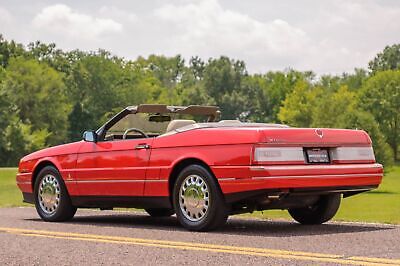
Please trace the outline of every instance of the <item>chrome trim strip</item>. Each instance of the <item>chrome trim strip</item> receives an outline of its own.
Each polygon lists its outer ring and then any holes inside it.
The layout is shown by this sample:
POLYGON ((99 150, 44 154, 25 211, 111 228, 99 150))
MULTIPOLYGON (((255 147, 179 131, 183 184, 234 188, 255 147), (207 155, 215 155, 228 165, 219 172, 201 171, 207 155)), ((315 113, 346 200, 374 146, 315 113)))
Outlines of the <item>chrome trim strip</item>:
POLYGON ((372 189, 366 188, 360 188, 358 189, 345 189, 333 190, 329 190, 329 192, 336 193, 345 192, 349 192, 364 191, 368 191, 372 189))
POLYGON ((166 179, 159 180, 157 179, 151 179, 147 180, 143 180, 146 182, 168 182, 168 180, 166 179))
POLYGON ((253 177, 250 179, 256 180, 260 180, 277 179, 281 179, 300 178, 320 178, 339 177, 349 177, 358 176, 367 177, 374 176, 378 176, 382 177, 384 175, 382 174, 379 173, 375 174, 342 174, 316 175, 311 175, 291 176, 271 176, 257 177, 253 177))
POLYGON ((21 168, 23 169, 19 169, 21 170, 17 173, 23 174, 32 173, 28 170, 30 169, 25 168, 21 168))
POLYGON ((20 184, 33 184, 29 181, 18 181, 15 183, 20 184))
POLYGON ((262 171, 266 170, 265 167, 261 166, 251 166, 250 169, 252 171, 262 171))
POLYGON ((109 167, 89 168, 73 168, 60 170, 60 172, 66 172, 64 171, 73 172, 79 172, 98 171, 109 171, 122 170, 126 171, 133 170, 137 170, 156 169, 166 169, 172 167, 170 166, 143 166, 139 167, 109 167))
POLYGON ((377 163, 373 163, 375 164, 353 164, 331 165, 311 165, 313 164, 305 165, 283 165, 279 166, 275 165, 271 166, 250 166, 250 170, 252 171, 256 171, 281 170, 296 170, 317 169, 352 169, 356 168, 357 169, 362 168, 369 169, 378 168, 382 168, 382 165, 377 163))
POLYGON ((116 180, 109 179, 105 180, 67 180, 71 182, 82 183, 130 183, 147 182, 167 182, 169 181, 164 179, 160 180, 153 179, 145 180, 116 180))
POLYGON ((221 181, 232 181, 238 179, 236 178, 219 178, 216 180, 221 181))

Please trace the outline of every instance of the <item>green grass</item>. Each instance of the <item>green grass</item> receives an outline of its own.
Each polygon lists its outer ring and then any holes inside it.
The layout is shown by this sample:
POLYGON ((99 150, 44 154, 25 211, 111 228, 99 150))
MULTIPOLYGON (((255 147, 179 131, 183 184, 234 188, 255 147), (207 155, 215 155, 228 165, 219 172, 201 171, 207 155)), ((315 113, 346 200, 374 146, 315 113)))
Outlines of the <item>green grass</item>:
POLYGON ((22 194, 18 188, 16 184, 16 178, 17 168, 0 168, 0 207, 26 206, 27 204, 22 203, 22 194))
MULTIPOLYGON (((338 213, 334 219, 341 221, 351 221, 374 222, 400 224, 400 166, 395 166, 388 170, 379 189, 364 193, 344 199, 338 213)), ((0 207, 25 206, 29 205, 22 203, 22 195, 16 185, 15 178, 17 168, 0 168, 0 207)), ((278 218, 291 219, 287 212, 278 210, 268 210, 270 211, 256 212, 250 215, 251 217, 268 218, 278 218)), ((247 213, 245 216, 249 216, 247 213)))

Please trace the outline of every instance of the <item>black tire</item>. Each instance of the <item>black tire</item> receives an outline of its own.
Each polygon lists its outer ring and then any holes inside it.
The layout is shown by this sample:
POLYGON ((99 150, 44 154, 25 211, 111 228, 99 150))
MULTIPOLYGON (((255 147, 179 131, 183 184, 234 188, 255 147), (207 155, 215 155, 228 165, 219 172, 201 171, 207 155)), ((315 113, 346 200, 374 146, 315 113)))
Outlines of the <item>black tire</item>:
POLYGON ((321 224, 330 220, 334 217, 338 210, 340 205, 341 199, 341 194, 333 194, 329 195, 325 195, 321 196, 319 200, 312 206, 307 207, 303 208, 289 209, 289 213, 293 219, 300 223, 300 224, 311 225, 321 224))
POLYGON ((175 213, 174 209, 164 208, 152 208, 148 209, 145 209, 145 210, 150 216, 155 217, 168 217, 174 214, 175 213))
POLYGON ((181 171, 174 185, 173 194, 173 203, 178 220, 186 229, 193 231, 209 231, 217 228, 226 222, 228 215, 228 209, 224 198, 217 182, 213 175, 204 167, 200 165, 189 165, 181 171), (188 217, 188 213, 181 206, 183 200, 180 196, 181 187, 187 178, 194 175, 200 177, 206 183, 200 186, 206 185, 207 189, 207 209, 201 218, 197 221, 190 220, 188 217))
POLYGON ((45 166, 39 173, 36 179, 34 187, 34 194, 35 206, 38 213, 42 220, 50 222, 54 222, 65 221, 72 219, 76 212, 77 208, 73 206, 64 182, 59 173, 57 169, 51 166, 45 166), (43 179, 50 176, 54 177, 59 187, 59 194, 58 203, 57 207, 55 207, 53 212, 49 213, 44 210, 45 207, 42 207, 38 196, 39 192, 39 187, 43 179))

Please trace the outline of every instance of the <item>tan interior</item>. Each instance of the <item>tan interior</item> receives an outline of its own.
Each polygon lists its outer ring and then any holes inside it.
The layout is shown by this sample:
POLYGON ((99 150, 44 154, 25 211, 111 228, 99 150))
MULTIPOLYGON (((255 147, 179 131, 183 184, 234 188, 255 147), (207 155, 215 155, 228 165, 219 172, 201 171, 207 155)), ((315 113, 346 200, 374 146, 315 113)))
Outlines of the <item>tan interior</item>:
POLYGON ((236 124, 234 123, 238 124, 236 123, 241 123, 241 121, 237 120, 222 120, 217 123, 228 124, 236 124))
POLYGON ((167 127, 166 132, 169 132, 185 126, 191 125, 197 123, 193 120, 189 120, 177 119, 178 120, 173 120, 169 123, 167 127))

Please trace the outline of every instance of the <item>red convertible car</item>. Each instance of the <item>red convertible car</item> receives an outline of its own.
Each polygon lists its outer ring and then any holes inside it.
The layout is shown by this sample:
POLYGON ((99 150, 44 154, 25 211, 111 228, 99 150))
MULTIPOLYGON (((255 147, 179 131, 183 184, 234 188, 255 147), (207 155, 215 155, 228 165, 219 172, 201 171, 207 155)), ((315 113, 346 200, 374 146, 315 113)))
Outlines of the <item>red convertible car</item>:
POLYGON ((366 132, 361 130, 294 128, 279 124, 245 123, 234 120, 224 120, 217 122, 220 110, 212 106, 173 106, 144 104, 125 108, 96 131, 85 131, 82 141, 49 148, 29 154, 20 160, 17 183, 23 194, 24 201, 35 204, 39 216, 46 221, 64 221, 72 218, 78 208, 90 208, 111 209, 115 207, 128 207, 143 208, 152 216, 169 216, 175 213, 180 223, 189 230, 203 231, 213 229, 225 223, 229 215, 269 209, 287 209, 292 217, 301 224, 321 224, 331 219, 338 210, 341 199, 376 188, 380 184, 383 174, 382 165, 376 163, 370 138, 366 132))

